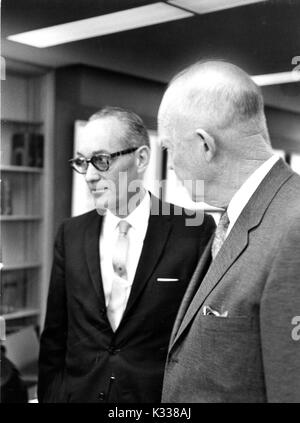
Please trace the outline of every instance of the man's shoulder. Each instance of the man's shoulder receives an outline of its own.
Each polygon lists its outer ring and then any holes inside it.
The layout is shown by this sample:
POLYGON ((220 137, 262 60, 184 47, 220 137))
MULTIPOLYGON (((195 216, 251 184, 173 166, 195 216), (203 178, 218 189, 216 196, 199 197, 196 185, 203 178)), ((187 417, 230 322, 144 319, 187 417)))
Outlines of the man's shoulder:
POLYGON ((274 175, 273 180, 275 180, 275 188, 276 186, 276 182, 279 180, 278 189, 274 198, 278 197, 279 201, 281 199, 285 202, 287 201, 291 205, 296 205, 299 210, 300 181, 300 175, 290 168, 287 164, 280 160, 276 168, 276 164, 269 174, 274 175), (279 179, 278 180, 275 175, 279 175, 279 179))
POLYGON ((294 172, 293 171, 291 178, 288 180, 286 189, 286 193, 289 197, 290 204, 292 204, 295 208, 299 210, 300 194, 300 175, 294 172))
POLYGON ((164 201, 152 196, 151 199, 151 214, 160 216, 161 218, 170 219, 173 223, 178 229, 182 227, 186 228, 186 230, 193 231, 214 230, 215 226, 214 219, 209 215, 202 209, 193 210, 178 206, 178 205, 164 201))
POLYGON ((300 214, 300 175, 294 172, 291 172, 290 177, 282 184, 271 202, 274 207, 277 208, 284 220, 296 218, 298 221, 300 214))
POLYGON ((83 227, 87 224, 91 222, 93 220, 95 220, 99 219, 99 215, 95 209, 80 215, 71 217, 64 219, 62 223, 61 222, 61 227, 75 229, 79 227, 83 227))

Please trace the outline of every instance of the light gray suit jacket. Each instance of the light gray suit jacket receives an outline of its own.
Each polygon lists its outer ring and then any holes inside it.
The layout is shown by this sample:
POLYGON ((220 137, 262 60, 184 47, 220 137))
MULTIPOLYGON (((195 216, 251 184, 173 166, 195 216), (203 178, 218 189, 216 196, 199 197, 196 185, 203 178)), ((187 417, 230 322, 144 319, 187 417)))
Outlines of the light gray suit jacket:
POLYGON ((228 236, 215 260, 210 264, 211 239, 195 271, 180 307, 171 338, 165 372, 162 401, 169 402, 300 402, 300 316, 300 288, 300 178, 280 159, 269 172, 249 201, 228 236), (204 315, 203 309, 206 304, 219 313, 228 313, 228 317, 218 317, 214 315, 204 315))

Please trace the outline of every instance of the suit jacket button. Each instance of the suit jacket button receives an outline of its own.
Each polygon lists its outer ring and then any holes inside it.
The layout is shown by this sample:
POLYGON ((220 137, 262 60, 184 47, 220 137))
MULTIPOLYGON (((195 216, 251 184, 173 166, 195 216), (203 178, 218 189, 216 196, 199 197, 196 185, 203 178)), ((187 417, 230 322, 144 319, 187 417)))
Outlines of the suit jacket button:
POLYGON ((115 348, 113 346, 109 346, 111 347, 108 347, 108 350, 109 354, 115 354, 115 348))
POLYGON ((112 346, 111 345, 108 349, 108 352, 113 355, 116 354, 121 351, 121 350, 112 346))
POLYGON ((101 401, 104 401, 105 397, 105 393, 104 392, 100 392, 98 395, 98 399, 101 401))

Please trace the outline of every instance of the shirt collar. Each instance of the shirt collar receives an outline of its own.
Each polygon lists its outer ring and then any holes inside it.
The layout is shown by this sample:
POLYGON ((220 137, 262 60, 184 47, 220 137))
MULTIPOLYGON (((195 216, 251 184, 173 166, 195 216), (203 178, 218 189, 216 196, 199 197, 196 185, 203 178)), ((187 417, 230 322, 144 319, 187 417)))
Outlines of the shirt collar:
POLYGON ((256 169, 233 196, 229 204, 227 209, 227 213, 230 223, 227 234, 228 234, 244 208, 262 181, 270 170, 280 158, 278 155, 274 154, 267 160, 257 169, 256 169))
POLYGON ((126 220, 131 226, 131 227, 139 232, 144 233, 143 229, 147 227, 150 213, 150 209, 151 203, 150 195, 147 190, 144 197, 140 203, 127 217, 121 218, 115 215, 108 209, 107 209, 104 220, 104 224, 106 228, 111 230, 115 230, 121 220, 126 220))

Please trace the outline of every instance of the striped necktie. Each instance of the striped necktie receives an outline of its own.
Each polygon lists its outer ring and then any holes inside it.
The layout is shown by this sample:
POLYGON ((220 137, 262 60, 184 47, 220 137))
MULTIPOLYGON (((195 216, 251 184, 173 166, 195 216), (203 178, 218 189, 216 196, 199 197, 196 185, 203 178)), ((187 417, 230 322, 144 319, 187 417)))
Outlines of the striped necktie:
POLYGON ((127 267, 126 269, 129 242, 128 237, 128 232, 131 225, 126 220, 121 220, 119 223, 119 232, 117 241, 114 249, 112 262, 114 271, 113 277, 111 294, 107 309, 107 315, 113 330, 116 330, 120 322, 126 306, 127 300, 127 295, 126 295, 129 284, 127 280, 127 267))
POLYGON ((216 229, 214 239, 212 245, 211 251, 212 255, 212 259, 214 260, 226 238, 226 235, 228 227, 230 222, 227 213, 226 209, 222 214, 216 229))

